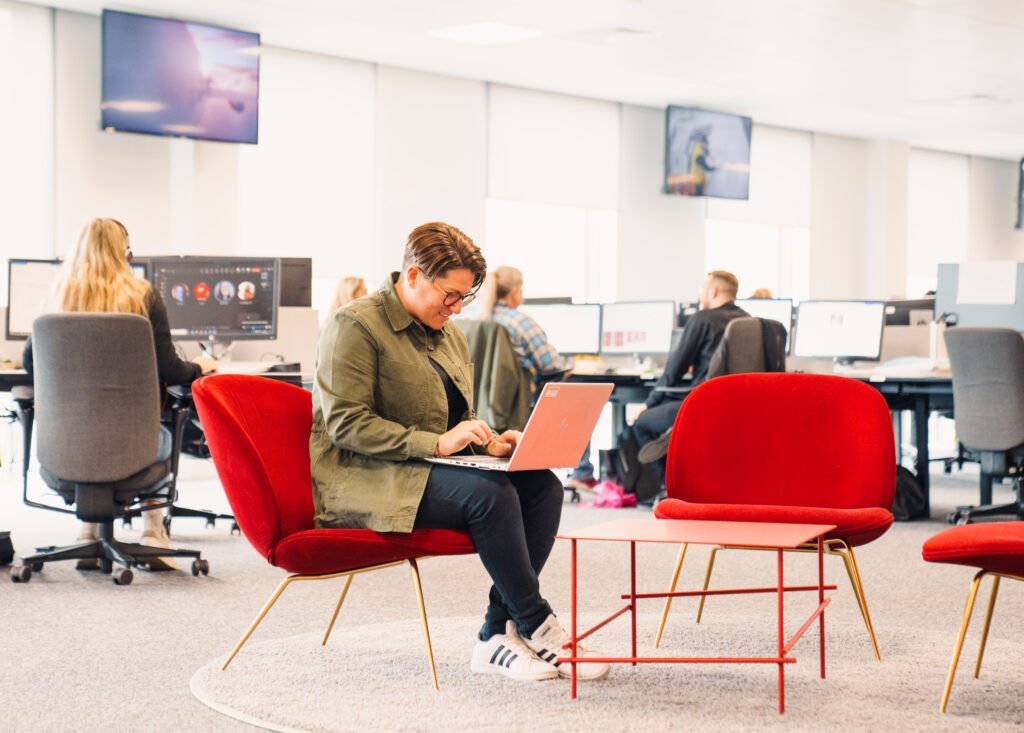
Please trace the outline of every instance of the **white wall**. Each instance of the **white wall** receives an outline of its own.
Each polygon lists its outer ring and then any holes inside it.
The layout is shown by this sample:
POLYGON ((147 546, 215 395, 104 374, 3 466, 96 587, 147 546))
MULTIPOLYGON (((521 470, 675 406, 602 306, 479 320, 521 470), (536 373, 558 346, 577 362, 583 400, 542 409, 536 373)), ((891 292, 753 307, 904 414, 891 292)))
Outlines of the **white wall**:
POLYGON ((914 149, 910 154, 909 175, 907 289, 908 297, 920 297, 928 290, 936 287, 936 267, 937 263, 963 262, 968 256, 969 205, 968 160, 967 156, 914 149))
POLYGON ((1017 211, 1018 163, 1014 162, 972 157, 969 161, 969 220, 967 254, 968 260, 1011 260, 1024 261, 1024 230, 1015 229, 1017 211))

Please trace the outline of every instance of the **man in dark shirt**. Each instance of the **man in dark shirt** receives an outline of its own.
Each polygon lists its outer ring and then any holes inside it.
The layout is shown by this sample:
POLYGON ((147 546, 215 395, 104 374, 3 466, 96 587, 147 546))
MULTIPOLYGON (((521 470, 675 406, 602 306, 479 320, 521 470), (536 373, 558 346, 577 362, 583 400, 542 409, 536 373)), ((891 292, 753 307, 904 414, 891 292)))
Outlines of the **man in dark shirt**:
MULTIPOLYGON (((734 304, 738 288, 738 280, 732 273, 721 270, 709 272, 700 288, 700 310, 688 320, 680 343, 670 355, 665 369, 655 386, 684 386, 684 377, 692 368, 692 380, 688 385, 695 386, 705 380, 712 356, 719 345, 728 323, 733 319, 750 315, 734 304)), ((641 447, 659 437, 673 426, 677 413, 683 400, 655 389, 651 393, 632 427, 638 443, 641 447)))

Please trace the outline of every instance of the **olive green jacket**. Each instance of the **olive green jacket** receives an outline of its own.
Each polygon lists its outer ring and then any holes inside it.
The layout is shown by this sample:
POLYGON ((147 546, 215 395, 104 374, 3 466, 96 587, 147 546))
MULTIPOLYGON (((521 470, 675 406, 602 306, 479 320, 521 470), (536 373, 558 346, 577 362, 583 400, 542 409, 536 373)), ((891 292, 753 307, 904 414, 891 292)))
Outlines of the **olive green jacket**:
POLYGON ((448 405, 442 381, 430 363, 431 358, 448 374, 470 408, 460 419, 473 419, 473 376, 466 340, 461 330, 449 321, 439 332, 425 327, 413 319, 399 299, 394 286, 399 273, 392 273, 379 290, 336 311, 327 321, 320 336, 313 399, 313 419, 310 448, 316 527, 367 528, 378 531, 411 532, 431 465, 419 459, 431 456, 448 423, 448 405))

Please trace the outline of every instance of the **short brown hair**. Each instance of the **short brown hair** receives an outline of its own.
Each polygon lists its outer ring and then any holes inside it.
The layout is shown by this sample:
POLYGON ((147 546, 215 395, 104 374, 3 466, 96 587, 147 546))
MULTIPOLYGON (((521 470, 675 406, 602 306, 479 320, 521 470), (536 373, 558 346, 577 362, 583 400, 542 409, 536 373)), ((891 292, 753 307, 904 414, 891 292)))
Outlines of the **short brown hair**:
POLYGON ((403 270, 411 266, 418 267, 428 279, 433 280, 444 275, 448 270, 458 268, 467 268, 474 274, 473 287, 478 287, 483 281, 486 275, 486 262, 479 249, 468 236, 456 227, 440 222, 432 222, 418 227, 410 233, 405 247, 403 259, 403 270))
POLYGON ((738 278, 730 272, 722 270, 716 270, 708 273, 708 278, 714 281, 715 285, 722 294, 735 298, 738 292, 738 278))

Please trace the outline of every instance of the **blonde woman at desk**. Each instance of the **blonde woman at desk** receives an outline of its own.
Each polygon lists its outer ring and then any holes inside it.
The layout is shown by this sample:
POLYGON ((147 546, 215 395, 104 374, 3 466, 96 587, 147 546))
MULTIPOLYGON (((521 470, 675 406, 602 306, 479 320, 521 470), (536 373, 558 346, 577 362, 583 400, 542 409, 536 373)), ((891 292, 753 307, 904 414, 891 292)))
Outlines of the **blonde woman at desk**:
MULTIPOLYGON (((131 313, 147 317, 152 327, 160 382, 188 385, 200 376, 217 371, 216 361, 205 357, 198 357, 192 362, 183 361, 177 355, 171 340, 167 312, 161 299, 147 282, 134 276, 130 267, 132 255, 127 230, 118 220, 97 217, 86 224, 76 244, 61 267, 51 300, 51 312, 92 312, 131 313)), ((171 549, 171 544, 162 521, 162 510, 143 511, 145 525, 141 541, 142 545, 171 549)), ((148 559, 149 570, 175 569, 177 565, 172 557, 148 559)), ((171 451, 171 433, 162 426, 160 440, 160 458, 167 458, 171 451)), ((79 539, 85 541, 98 539, 98 524, 83 523, 79 539)), ((28 339, 22 359, 26 370, 31 375, 33 371, 32 342, 28 339)), ((94 569, 100 566, 97 558, 78 559, 77 569, 94 569)))
POLYGON ((367 288, 363 278, 351 276, 341 279, 338 284, 331 303, 328 310, 328 314, 332 313, 342 306, 346 305, 354 300, 361 298, 367 295, 367 288))
MULTIPOLYGON (((471 671, 482 674, 499 674, 518 680, 548 679, 569 674, 569 664, 554 664, 560 648, 571 640, 540 592, 538 576, 551 551, 560 519, 563 489, 551 471, 500 472, 431 463, 423 459, 472 450, 494 456, 510 455, 521 434, 513 429, 497 435, 473 413, 472 365, 463 331, 449 321, 474 299, 486 273, 486 261, 472 240, 455 227, 437 222, 421 225, 408 236, 400 272, 392 272, 376 292, 331 314, 319 339, 310 446, 316 526, 407 533, 418 527, 467 531, 492 582, 484 620, 471 656, 471 671)), ((581 662, 581 677, 595 679, 608 675, 609 664, 581 662)))

